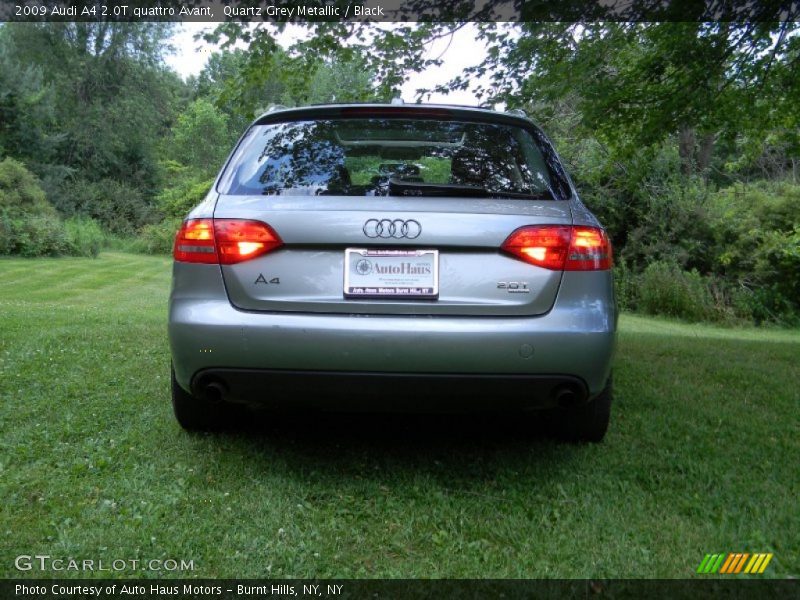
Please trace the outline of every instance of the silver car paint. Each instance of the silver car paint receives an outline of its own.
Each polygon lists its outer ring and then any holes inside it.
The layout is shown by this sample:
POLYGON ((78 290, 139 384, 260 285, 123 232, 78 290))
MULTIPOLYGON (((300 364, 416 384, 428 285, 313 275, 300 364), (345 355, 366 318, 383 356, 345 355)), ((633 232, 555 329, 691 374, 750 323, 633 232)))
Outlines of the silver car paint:
POLYGON ((568 224, 572 222, 568 204, 561 202, 442 198, 381 199, 367 206, 361 197, 299 197, 290 201, 273 202, 272 197, 220 196, 214 214, 215 218, 245 218, 268 222, 289 246, 278 252, 238 264, 221 267, 230 300, 236 307, 248 310, 387 314, 528 315, 546 313, 552 305, 561 279, 561 272, 536 267, 499 252, 500 246, 512 231, 527 224, 568 224), (439 249, 440 299, 429 303, 383 300, 356 300, 343 298, 344 247, 376 247, 387 248, 439 249), (421 234, 415 239, 368 239, 362 230, 369 218, 415 220, 421 224, 421 234), (498 289, 498 282, 525 282, 529 292, 511 294, 498 289), (278 278, 280 285, 256 284, 260 275, 267 279, 278 278))

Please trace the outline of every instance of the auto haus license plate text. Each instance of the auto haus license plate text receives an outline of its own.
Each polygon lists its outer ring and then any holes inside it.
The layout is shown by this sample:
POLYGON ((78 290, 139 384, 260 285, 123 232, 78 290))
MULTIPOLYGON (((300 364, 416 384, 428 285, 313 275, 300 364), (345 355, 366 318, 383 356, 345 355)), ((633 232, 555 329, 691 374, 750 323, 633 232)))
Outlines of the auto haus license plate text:
POLYGON ((345 278, 344 293, 346 297, 401 297, 417 299, 435 299, 438 295, 438 250, 399 250, 377 249, 357 249, 350 248, 345 251, 345 278))

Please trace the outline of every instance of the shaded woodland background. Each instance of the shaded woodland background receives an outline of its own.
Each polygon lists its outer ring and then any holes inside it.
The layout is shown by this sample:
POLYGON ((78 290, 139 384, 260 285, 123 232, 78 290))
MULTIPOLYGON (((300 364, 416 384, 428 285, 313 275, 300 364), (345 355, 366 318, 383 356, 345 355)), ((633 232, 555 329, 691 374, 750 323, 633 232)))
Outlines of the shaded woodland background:
MULTIPOLYGON (((574 177, 584 202, 600 217, 614 239, 618 296, 623 308, 695 321, 800 325, 800 40, 794 23, 520 23, 476 25, 488 59, 435 91, 462 89, 482 75, 478 94, 484 104, 524 109, 551 136, 574 177)), ((229 149, 255 115, 273 104, 297 105, 335 101, 389 101, 404 80, 441 59, 426 54, 429 41, 449 36, 464 23, 404 25, 389 30, 341 24, 306 24, 314 35, 285 49, 275 42, 275 30, 227 22, 205 37, 222 45, 199 75, 184 81, 164 64, 175 25, 116 23, 8 23, 0 25, 0 254, 30 256, 95 255, 104 248, 168 254, 179 220, 206 194, 229 149), (247 51, 233 48, 236 41, 250 43, 247 51)))

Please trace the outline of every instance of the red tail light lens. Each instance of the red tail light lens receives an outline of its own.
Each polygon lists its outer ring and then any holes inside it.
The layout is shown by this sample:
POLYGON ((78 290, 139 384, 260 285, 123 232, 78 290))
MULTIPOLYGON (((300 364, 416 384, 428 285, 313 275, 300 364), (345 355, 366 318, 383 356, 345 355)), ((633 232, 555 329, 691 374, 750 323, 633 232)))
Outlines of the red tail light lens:
POLYGON ((267 224, 257 221, 226 219, 214 219, 214 227, 220 264, 233 264, 252 259, 267 253, 283 245, 282 241, 275 231, 267 224))
POLYGON ((174 251, 174 257, 176 261, 215 264, 235 264, 261 256, 283 245, 282 241, 275 231, 268 225, 259 221, 230 219, 197 219, 185 221, 176 236, 174 251))
POLYGON ((502 249, 532 264, 553 270, 562 270, 570 244, 571 230, 570 226, 528 226, 515 230, 503 244, 502 249))
POLYGON ((544 226, 527 226, 516 230, 504 242, 501 249, 531 264, 553 270, 579 271, 606 270, 612 267, 612 251, 610 242, 604 230, 594 227, 546 225, 544 226))
POLYGON ((213 220, 209 219, 186 220, 176 235, 173 254, 175 261, 211 264, 218 264, 218 259, 215 246, 213 220))
POLYGON ((612 266, 612 247, 605 231, 599 228, 591 227, 573 227, 570 248, 564 270, 574 271, 609 270, 612 266))

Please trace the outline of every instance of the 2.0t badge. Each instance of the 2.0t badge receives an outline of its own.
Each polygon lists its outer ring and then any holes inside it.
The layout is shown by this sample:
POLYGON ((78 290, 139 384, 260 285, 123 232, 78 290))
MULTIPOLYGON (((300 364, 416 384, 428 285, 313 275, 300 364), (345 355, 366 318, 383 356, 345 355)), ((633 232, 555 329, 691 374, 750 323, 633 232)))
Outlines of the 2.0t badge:
POLYGON ((497 289, 505 290, 509 293, 530 293, 527 282, 506 281, 501 281, 497 283, 497 289))

